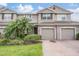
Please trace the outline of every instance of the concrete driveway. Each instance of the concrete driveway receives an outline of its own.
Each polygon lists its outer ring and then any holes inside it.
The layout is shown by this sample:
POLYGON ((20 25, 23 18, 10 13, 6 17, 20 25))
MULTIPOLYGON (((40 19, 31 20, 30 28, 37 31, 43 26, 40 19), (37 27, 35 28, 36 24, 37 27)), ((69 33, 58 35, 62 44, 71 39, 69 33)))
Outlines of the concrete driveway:
POLYGON ((43 52, 44 56, 79 56, 79 41, 75 40, 69 40, 61 41, 51 42, 48 40, 44 40, 42 41, 43 43, 42 44, 43 48, 43 52))

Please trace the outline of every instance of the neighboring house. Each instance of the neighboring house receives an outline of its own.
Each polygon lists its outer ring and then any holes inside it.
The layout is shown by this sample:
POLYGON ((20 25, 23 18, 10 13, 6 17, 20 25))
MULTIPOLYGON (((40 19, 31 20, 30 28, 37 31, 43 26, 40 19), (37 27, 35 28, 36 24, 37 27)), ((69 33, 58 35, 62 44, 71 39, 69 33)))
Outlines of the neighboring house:
POLYGON ((72 40, 76 38, 76 33, 78 33, 79 31, 79 22, 73 21, 71 20, 71 16, 72 12, 69 11, 62 8, 58 6, 54 6, 56 5, 52 6, 51 6, 42 10, 38 11, 37 13, 27 14, 18 14, 12 10, 11 10, 7 8, 3 8, 5 7, 0 8, 0 20, 1 18, 0 23, 0 32, 3 33, 3 30, 9 21, 14 20, 18 17, 22 17, 22 16, 30 18, 31 21, 29 22, 32 23, 35 25, 34 29, 34 33, 37 34, 38 34, 42 36, 42 39, 49 40, 56 40, 54 39, 59 40, 66 40, 64 39, 68 40, 72 40))

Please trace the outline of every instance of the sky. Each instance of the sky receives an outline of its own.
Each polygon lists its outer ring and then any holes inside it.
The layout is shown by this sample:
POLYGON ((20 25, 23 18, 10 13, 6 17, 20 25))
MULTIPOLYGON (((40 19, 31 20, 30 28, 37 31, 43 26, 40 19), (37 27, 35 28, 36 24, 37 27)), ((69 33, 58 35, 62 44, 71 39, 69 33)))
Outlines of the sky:
POLYGON ((10 9, 14 10, 18 13, 28 13, 35 12, 42 9, 46 8, 50 6, 56 5, 64 8, 68 10, 73 12, 73 14, 71 16, 72 20, 77 21, 79 21, 79 3, 0 3, 0 5, 4 6, 10 9))

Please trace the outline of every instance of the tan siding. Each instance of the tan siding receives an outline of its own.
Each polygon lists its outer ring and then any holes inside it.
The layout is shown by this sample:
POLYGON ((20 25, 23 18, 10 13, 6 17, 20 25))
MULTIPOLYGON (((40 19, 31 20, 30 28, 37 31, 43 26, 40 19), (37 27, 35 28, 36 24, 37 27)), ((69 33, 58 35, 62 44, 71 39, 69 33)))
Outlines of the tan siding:
POLYGON ((8 10, 4 10, 4 11, 1 12, 3 13, 16 13, 16 12, 8 10))
POLYGON ((32 20, 31 23, 37 23, 37 14, 32 14, 31 17, 32 20))
POLYGON ((43 10, 37 13, 54 13, 52 11, 48 9, 45 9, 43 10))
POLYGON ((13 19, 14 21, 17 17, 17 15, 15 14, 13 14, 13 19))

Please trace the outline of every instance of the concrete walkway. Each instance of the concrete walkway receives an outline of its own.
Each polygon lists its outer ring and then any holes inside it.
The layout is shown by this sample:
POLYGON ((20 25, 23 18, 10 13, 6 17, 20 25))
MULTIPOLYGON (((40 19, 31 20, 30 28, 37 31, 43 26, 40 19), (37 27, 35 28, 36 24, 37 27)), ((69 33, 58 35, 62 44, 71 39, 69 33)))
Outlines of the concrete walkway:
POLYGON ((79 42, 75 41, 71 40, 73 41, 58 41, 55 43, 56 42, 51 42, 47 40, 43 40, 42 42, 43 42, 42 44, 43 48, 43 55, 46 56, 79 56, 79 42), (74 44, 74 45, 73 46, 73 44, 74 44), (75 46, 75 44, 76 44, 76 45, 75 46), (77 46, 77 44, 78 44, 78 45, 77 46), (77 49, 76 50, 76 48, 77 48, 77 49))

